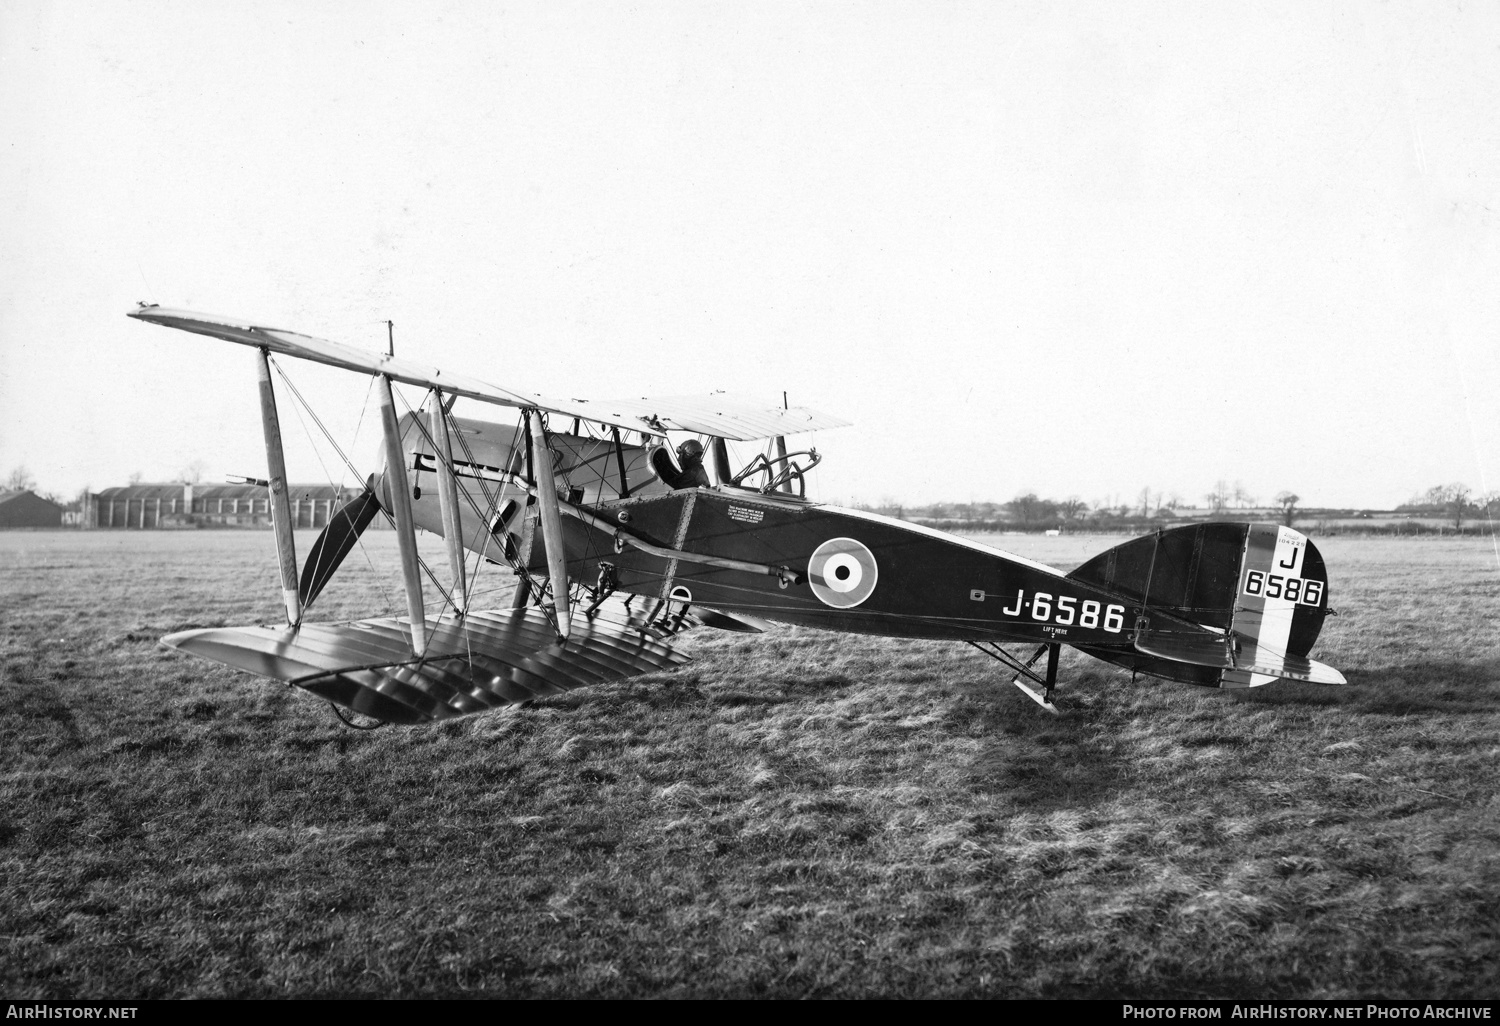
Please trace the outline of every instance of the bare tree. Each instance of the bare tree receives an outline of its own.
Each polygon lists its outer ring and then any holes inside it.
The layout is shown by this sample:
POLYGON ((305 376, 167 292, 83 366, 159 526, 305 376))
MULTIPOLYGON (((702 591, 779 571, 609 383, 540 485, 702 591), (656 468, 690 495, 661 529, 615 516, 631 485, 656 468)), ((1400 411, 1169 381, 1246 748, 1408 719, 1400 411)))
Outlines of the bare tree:
POLYGON ((1160 490, 1154 491, 1147 485, 1137 497, 1141 515, 1148 518, 1160 514, 1163 507, 1163 494, 1160 490))
POLYGON ((1236 481, 1234 486, 1232 498, 1235 505, 1242 508, 1253 507, 1256 503, 1256 497, 1247 491, 1247 490, 1240 481, 1236 481))
POLYGON ((1220 513, 1228 506, 1231 499, 1232 493, 1226 481, 1220 479, 1215 485, 1213 490, 1205 496, 1212 512, 1220 513))
POLYGON ((1448 512, 1452 516, 1456 532, 1461 531, 1464 518, 1468 506, 1471 489, 1463 483, 1456 483, 1447 486, 1448 502, 1448 512))
POLYGON ((1280 509, 1282 522, 1286 527, 1291 527, 1297 511, 1297 505, 1301 497, 1289 491, 1282 491, 1275 496, 1274 501, 1280 509))
POLYGON ((1436 507, 1446 507, 1451 500, 1451 485, 1438 485, 1429 488, 1425 494, 1417 499, 1414 504, 1436 507))
POLYGON ((1017 496, 1005 505, 1007 510, 1024 525, 1030 525, 1037 515, 1041 499, 1034 493, 1027 493, 1017 496))
POLYGON ((12 491, 27 491, 34 490, 36 486, 36 480, 24 465, 18 465, 10 472, 5 481, 5 489, 12 491))
POLYGON ((204 460, 196 459, 189 463, 179 471, 179 477, 183 483, 192 484, 197 484, 201 483, 209 465, 204 460))
POLYGON ((1057 504, 1058 514, 1066 521, 1072 521, 1078 518, 1088 509, 1088 505, 1077 496, 1073 495, 1057 504))
POLYGON ((143 478, 143 473, 137 470, 131 473, 128 479, 128 484, 132 486, 139 484, 143 478))
POLYGON ((1027 493, 1016 497, 1004 505, 1012 517, 1019 520, 1024 527, 1050 519, 1057 514, 1057 504, 1050 500, 1041 499, 1034 493, 1027 493))

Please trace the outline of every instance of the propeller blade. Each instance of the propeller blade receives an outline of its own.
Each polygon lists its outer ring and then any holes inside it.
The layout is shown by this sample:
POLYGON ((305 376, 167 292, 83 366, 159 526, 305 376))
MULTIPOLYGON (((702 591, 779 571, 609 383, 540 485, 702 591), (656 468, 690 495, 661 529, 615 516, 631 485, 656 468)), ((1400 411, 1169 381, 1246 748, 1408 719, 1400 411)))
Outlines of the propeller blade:
POLYGON ((312 603, 381 509, 379 500, 373 488, 367 485, 366 490, 334 513, 310 551, 299 582, 299 595, 304 608, 312 603))

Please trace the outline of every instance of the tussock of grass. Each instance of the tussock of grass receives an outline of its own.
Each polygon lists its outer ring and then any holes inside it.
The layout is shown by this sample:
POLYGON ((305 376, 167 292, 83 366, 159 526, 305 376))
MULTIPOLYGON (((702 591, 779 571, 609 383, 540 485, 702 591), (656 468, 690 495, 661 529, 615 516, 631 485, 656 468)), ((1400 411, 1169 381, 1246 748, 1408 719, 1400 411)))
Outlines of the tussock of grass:
MULTIPOLYGON (((1500 654, 1494 623, 1500 579, 1478 542, 1335 539, 1324 544, 1342 617, 1331 621, 1319 654, 1348 673, 1348 689, 1285 685, 1232 695, 1140 681, 1071 653, 1063 658, 1065 718, 1051 720, 1003 684, 998 670, 962 646, 844 637, 788 628, 757 639, 697 632, 692 666, 440 727, 351 733, 305 696, 157 648, 160 635, 194 625, 276 620, 270 538, 257 534, 109 534, 0 536, 8 560, 0 632, 0 992, 19 997, 282 995, 762 995, 1495 996, 1497 988, 1500 654)), ((374 573, 353 560, 320 612, 328 618, 370 613, 374 573)), ((1073 563, 1110 542, 1058 539, 1036 556, 1073 563)), ((375 536, 375 561, 390 565, 389 539, 375 536)))

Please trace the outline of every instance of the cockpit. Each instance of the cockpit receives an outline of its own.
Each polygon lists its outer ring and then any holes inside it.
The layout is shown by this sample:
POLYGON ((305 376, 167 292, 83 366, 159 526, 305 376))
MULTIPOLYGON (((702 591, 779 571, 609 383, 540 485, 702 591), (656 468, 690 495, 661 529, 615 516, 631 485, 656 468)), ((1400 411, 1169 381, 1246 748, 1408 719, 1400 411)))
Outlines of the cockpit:
MULTIPOLYGON (((574 504, 587 505, 690 488, 709 488, 803 501, 808 497, 808 475, 823 458, 814 447, 789 451, 784 435, 756 441, 731 443, 720 437, 673 432, 670 438, 659 432, 640 433, 574 420, 570 430, 553 430, 548 436, 559 494, 574 504)), ((461 476, 486 476, 511 474, 528 479, 532 475, 521 429, 486 421, 453 418, 468 458, 454 456, 461 476)), ((437 465, 431 456, 418 455, 413 468, 416 482, 437 465)))
POLYGON ((714 470, 714 479, 710 478, 703 465, 705 454, 703 444, 694 436, 676 447, 675 453, 664 443, 650 448, 649 464, 659 480, 673 490, 697 487, 716 487, 720 489, 753 492, 764 495, 783 495, 806 499, 807 475, 821 460, 821 455, 813 448, 788 452, 784 436, 775 436, 766 451, 758 452, 735 473, 726 439, 709 436, 709 450, 714 470))
POLYGON ((807 476, 821 461, 821 455, 813 448, 788 452, 784 436, 774 436, 772 451, 758 453, 737 472, 732 472, 726 441, 721 438, 712 438, 710 447, 721 486, 730 488, 754 491, 764 494, 779 494, 806 498, 807 476))

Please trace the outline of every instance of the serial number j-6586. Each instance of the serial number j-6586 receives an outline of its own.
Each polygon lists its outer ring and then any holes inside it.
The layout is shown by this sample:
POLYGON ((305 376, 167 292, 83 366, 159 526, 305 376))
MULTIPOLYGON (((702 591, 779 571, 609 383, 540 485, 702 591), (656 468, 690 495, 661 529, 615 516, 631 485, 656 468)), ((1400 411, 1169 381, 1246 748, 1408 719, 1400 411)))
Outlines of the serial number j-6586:
MULTIPOLYGON (((1084 600, 1080 603, 1076 597, 1035 591, 1027 602, 1024 589, 1019 589, 1012 604, 1001 608, 1002 615, 1009 617, 1028 615, 1033 621, 1093 629, 1100 628, 1113 634, 1123 630, 1125 606, 1119 604, 1104 604, 1095 600, 1084 600)), ((975 592, 975 597, 984 597, 984 592, 975 592)))

